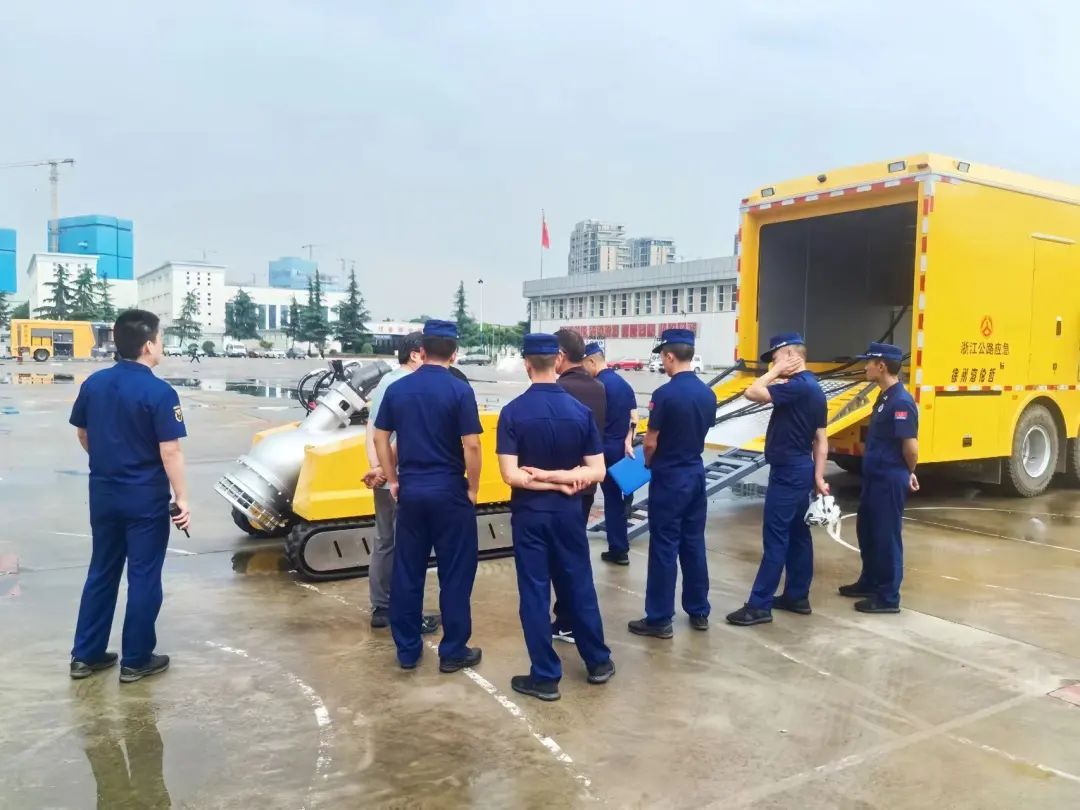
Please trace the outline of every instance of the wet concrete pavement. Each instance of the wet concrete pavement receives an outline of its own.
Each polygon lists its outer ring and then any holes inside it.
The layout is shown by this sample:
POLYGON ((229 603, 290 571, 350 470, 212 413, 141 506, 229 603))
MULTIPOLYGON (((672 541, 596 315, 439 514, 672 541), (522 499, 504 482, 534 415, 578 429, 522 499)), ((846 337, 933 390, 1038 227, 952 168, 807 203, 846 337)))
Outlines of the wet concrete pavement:
MULTIPOLYGON (((158 625, 160 650, 174 655, 173 669, 164 676, 120 688, 113 671, 78 683, 67 679, 66 662, 88 552, 85 461, 66 422, 75 385, 0 385, 0 436, 0 570, 19 570, 0 577, 0 696, 0 807, 572 807, 979 808, 1080 806, 1080 693, 1080 641, 1075 629, 1080 618, 1080 493, 1059 488, 1035 500, 1007 500, 958 484, 930 484, 911 502, 906 529, 905 611, 898 616, 862 616, 834 588, 857 575, 858 553, 815 530, 816 568, 812 617, 777 613, 774 624, 745 629, 723 625, 721 616, 744 601, 760 555, 760 499, 725 496, 711 505, 708 537, 714 623, 709 633, 694 633, 680 616, 671 642, 629 636, 624 623, 642 613, 647 541, 635 544, 629 569, 600 564, 601 538, 593 542, 599 598, 618 673, 607 686, 589 686, 573 646, 558 646, 566 668, 561 702, 545 705, 509 691, 509 677, 527 671, 511 560, 481 562, 473 599, 474 641, 485 649, 476 671, 441 676, 431 647, 416 672, 398 670, 388 633, 368 628, 366 581, 308 585, 281 571, 280 545, 241 538, 211 485, 259 427, 289 419, 291 412, 259 410, 282 402, 236 392, 184 389, 193 511, 192 538, 175 535, 165 574, 166 601, 158 625)), ((312 363, 281 361, 207 361, 195 374, 291 382, 312 363)), ((513 396, 517 383, 470 369, 481 396, 513 396)), ((830 477, 846 511, 855 507, 858 481, 839 472, 830 477)), ((186 361, 169 360, 163 375, 186 371, 186 361)), ((842 540, 854 546, 854 523, 845 520, 842 540)), ((643 374, 642 390, 660 379, 643 374)), ((438 593, 431 575, 428 602, 438 593)))

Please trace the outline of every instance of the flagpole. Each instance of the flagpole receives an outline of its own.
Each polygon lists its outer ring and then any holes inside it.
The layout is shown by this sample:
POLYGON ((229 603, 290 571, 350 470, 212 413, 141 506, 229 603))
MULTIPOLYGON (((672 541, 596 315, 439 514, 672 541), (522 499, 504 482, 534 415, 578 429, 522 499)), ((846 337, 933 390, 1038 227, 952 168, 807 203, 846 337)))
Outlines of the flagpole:
MULTIPOLYGON (((541 284, 541 293, 539 299, 538 317, 537 318, 538 324, 536 331, 541 331, 540 326, 542 322, 543 296, 541 284)), ((539 263, 540 281, 543 282, 543 270, 544 248, 543 241, 541 239, 539 263)), ((546 222, 544 209, 541 210, 542 220, 542 228, 546 226, 546 222)))

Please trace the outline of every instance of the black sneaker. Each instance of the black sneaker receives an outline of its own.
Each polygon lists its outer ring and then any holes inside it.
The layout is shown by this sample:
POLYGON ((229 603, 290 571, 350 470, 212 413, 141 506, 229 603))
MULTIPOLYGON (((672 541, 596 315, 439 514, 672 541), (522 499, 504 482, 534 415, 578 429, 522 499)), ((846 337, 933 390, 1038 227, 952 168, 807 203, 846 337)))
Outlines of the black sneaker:
POLYGON ((421 635, 435 633, 441 627, 441 620, 439 616, 435 615, 426 615, 422 617, 420 633, 421 631, 421 635))
POLYGON ((532 696, 544 701, 555 701, 561 698, 557 681, 542 681, 533 679, 531 675, 513 676, 510 682, 513 690, 522 694, 532 696))
POLYGON ((775 596, 772 608, 803 615, 809 615, 813 612, 808 599, 793 599, 783 595, 775 596))
POLYGON ((622 552, 606 551, 601 554, 602 561, 621 566, 627 566, 630 564, 629 557, 627 552, 622 552))
POLYGON ((870 598, 876 595, 869 587, 859 582, 839 586, 838 591, 840 595, 850 598, 870 598))
POLYGON ((389 627, 389 614, 387 608, 377 608, 379 607, 373 609, 370 624, 373 629, 383 629, 389 627))
POLYGON ((875 596, 856 602, 854 606, 855 610, 865 613, 882 614, 894 614, 900 612, 900 606, 887 604, 875 595, 875 596))
POLYGON ((73 679, 82 679, 90 676, 95 672, 107 669, 115 666, 118 660, 118 654, 114 652, 107 652, 101 660, 94 662, 85 662, 72 658, 70 664, 70 677, 73 679))
POLYGON ((168 655, 160 654, 152 654, 150 660, 144 665, 140 667, 132 667, 122 666, 120 672, 119 681, 122 683, 131 683, 166 671, 169 667, 170 663, 170 659, 168 655))
POLYGON ((691 615, 689 618, 690 626, 696 630, 703 631, 708 630, 709 624, 709 617, 705 615, 691 615))
POLYGON ((637 635, 648 636, 663 639, 669 639, 673 637, 673 628, 671 623, 661 624, 652 624, 644 619, 629 621, 628 628, 630 632, 637 635))
POLYGON ((440 672, 445 673, 453 673, 467 667, 475 667, 481 660, 482 656, 482 652, 481 648, 467 648, 464 657, 456 659, 440 658, 440 672))
POLYGON ((605 684, 615 673, 615 667, 611 659, 588 669, 588 677, 587 679, 590 684, 605 684))
POLYGON ((557 623, 553 622, 552 625, 552 637, 553 641, 560 641, 565 643, 576 644, 572 629, 560 628, 557 623))
POLYGON ((727 615, 726 619, 729 623, 740 626, 749 626, 759 624, 772 622, 772 615, 770 610, 754 609, 747 604, 738 610, 727 615))
POLYGON ((400 668, 404 670, 409 671, 416 669, 420 660, 420 656, 414 661, 409 663, 403 662, 399 659, 399 664, 400 668))

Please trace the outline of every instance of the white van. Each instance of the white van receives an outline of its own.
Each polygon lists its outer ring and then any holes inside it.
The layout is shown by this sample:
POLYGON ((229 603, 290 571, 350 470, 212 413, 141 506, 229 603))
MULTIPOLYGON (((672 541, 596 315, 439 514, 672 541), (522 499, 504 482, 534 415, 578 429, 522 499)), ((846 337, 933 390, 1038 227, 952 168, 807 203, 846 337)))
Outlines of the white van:
POLYGON ((233 358, 238 357, 247 357, 248 351, 245 345, 240 343, 230 343, 225 345, 225 356, 233 358))

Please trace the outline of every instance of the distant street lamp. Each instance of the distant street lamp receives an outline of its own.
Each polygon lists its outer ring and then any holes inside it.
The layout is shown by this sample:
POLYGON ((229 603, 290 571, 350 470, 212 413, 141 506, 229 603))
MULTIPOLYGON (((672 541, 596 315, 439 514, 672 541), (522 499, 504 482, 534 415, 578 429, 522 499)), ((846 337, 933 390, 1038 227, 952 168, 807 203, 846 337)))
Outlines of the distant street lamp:
POLYGON ((476 280, 479 287, 480 301, 480 334, 481 350, 483 353, 485 344, 484 339, 484 282, 482 278, 476 280))

